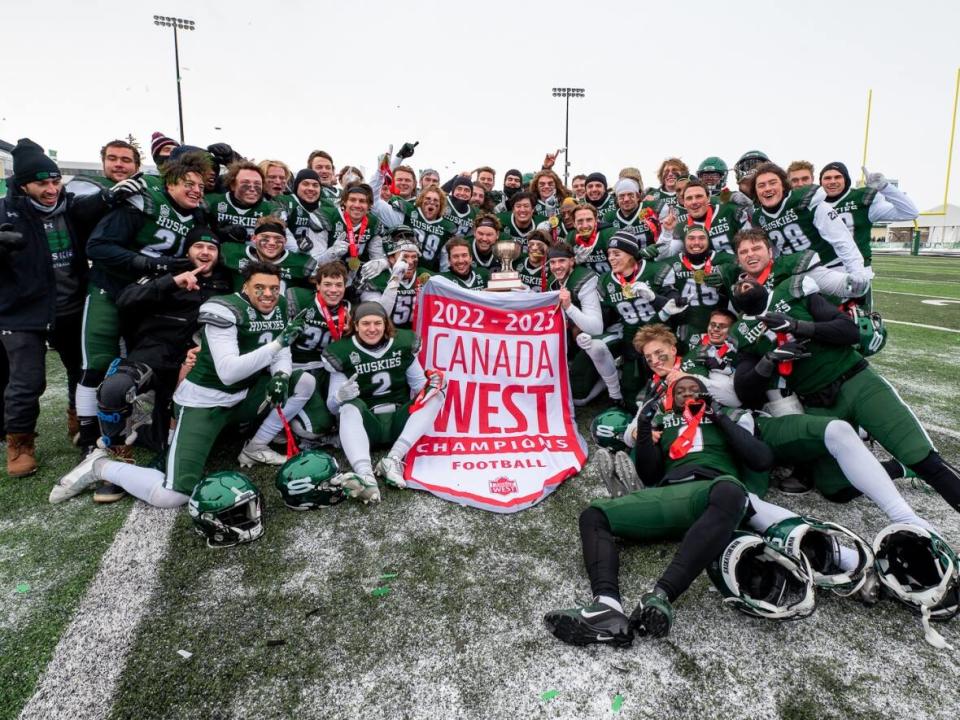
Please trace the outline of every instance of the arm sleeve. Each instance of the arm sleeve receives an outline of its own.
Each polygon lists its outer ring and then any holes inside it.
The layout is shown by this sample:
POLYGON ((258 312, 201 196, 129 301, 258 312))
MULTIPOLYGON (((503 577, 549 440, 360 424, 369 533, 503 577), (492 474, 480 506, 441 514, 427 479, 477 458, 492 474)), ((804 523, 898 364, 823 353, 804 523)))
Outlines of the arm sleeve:
POLYGON ((144 283, 134 283, 127 286, 119 295, 116 302, 117 307, 122 310, 128 310, 136 306, 146 304, 157 304, 163 302, 171 294, 176 291, 177 287, 172 274, 168 274, 144 283))
POLYGON ((761 440, 757 438, 748 430, 721 412, 720 414, 714 415, 714 421, 724 433, 735 455, 751 470, 762 471, 770 469, 774 463, 774 457, 773 452, 769 446, 761 440))
POLYGON ((603 331, 603 321, 600 298, 597 287, 599 278, 591 277, 586 281, 578 293, 578 298, 582 307, 578 308, 572 304, 564 311, 567 317, 583 331, 591 335, 600 335, 603 331))
POLYGON ((382 293, 367 285, 361 295, 361 301, 369 301, 378 302, 384 309, 388 316, 393 312, 399 287, 398 283, 392 281, 392 277, 382 293))
POLYGON ((736 368, 734 376, 734 391, 744 407, 759 408, 763 406, 766 398, 766 389, 770 382, 770 377, 765 377, 757 371, 757 365, 761 357, 751 353, 738 353, 736 360, 736 368))
POLYGON ((281 372, 289 375, 293 372, 291 351, 287 346, 278 351, 274 356, 270 364, 270 370, 271 374, 275 374, 281 372))
POLYGON ((663 479, 664 471, 664 463, 662 453, 652 439, 652 426, 648 419, 637 423, 637 437, 635 449, 637 471, 644 484, 649 487, 654 487, 663 479))
POLYGON ((424 370, 421 365, 419 359, 415 358, 405 372, 406 380, 412 391, 412 396, 416 395, 425 386, 427 381, 424 370))
POLYGON ((829 302, 819 294, 813 294, 808 297, 808 308, 814 319, 814 330, 813 339, 817 341, 832 345, 855 345, 859 343, 859 329, 851 317, 829 302))
POLYGON ((87 246, 87 257, 110 268, 126 268, 137 253, 129 249, 125 246, 143 225, 143 215, 135 208, 128 206, 124 206, 108 213, 96 226, 90 236, 87 246))
POLYGON ((377 195, 375 195, 376 199, 373 205, 372 212, 387 227, 392 228, 403 223, 404 219, 404 214, 400 211, 392 207, 377 195))
POLYGON ((864 268, 863 258, 858 249, 850 232, 834 209, 825 203, 825 193, 821 188, 817 192, 811 204, 814 205, 813 223, 823 239, 830 244, 843 264, 846 271, 850 273, 862 272, 864 268))
POLYGON ((878 192, 868 209, 868 218, 870 222, 885 221, 907 221, 916 219, 919 215, 919 209, 911 199, 903 192, 889 182, 882 191, 878 192))
POLYGON ((204 327, 204 340, 211 354, 217 374, 222 382, 227 385, 238 382, 271 365, 273 359, 280 349, 280 344, 275 340, 251 352, 241 355, 239 351, 235 326, 225 327, 217 327, 207 323, 204 327))

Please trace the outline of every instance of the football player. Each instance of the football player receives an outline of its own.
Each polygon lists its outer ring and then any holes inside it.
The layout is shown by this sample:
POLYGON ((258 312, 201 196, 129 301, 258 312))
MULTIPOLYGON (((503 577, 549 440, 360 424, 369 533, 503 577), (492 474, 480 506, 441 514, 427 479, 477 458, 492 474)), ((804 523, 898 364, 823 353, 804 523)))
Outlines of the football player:
POLYGON ((596 208, 600 217, 615 208, 615 199, 608 189, 608 183, 605 175, 599 172, 594 172, 587 175, 585 182, 585 196, 586 202, 596 208))
POLYGON ((549 218, 558 214, 561 202, 571 194, 563 185, 561 179, 550 169, 543 169, 535 174, 528 187, 528 192, 536 198, 536 203, 534 207, 534 213, 544 218, 549 218))
POLYGON ((394 328, 382 306, 374 302, 362 302, 355 308, 353 318, 354 334, 327 346, 322 356, 331 374, 327 403, 332 413, 339 415, 340 445, 359 480, 344 485, 348 492, 366 503, 380 501, 380 492, 370 455, 370 446, 390 446, 390 451, 377 463, 376 472, 389 486, 406 488, 403 459, 411 447, 431 426, 444 401, 445 386, 442 372, 425 373, 418 359, 419 341, 412 331, 394 328))
POLYGON ((708 190, 710 197, 716 197, 726 190, 726 182, 729 171, 725 162, 720 158, 716 156, 710 156, 701 162, 698 167, 696 177, 708 190))
POLYGON ((278 267, 281 273, 281 293, 289 286, 309 287, 317 263, 310 255, 285 249, 287 225, 281 218, 268 214, 257 221, 250 245, 231 242, 225 243, 222 249, 222 263, 233 274, 235 290, 239 290, 246 281, 242 272, 247 263, 256 261, 270 263, 278 267))
MULTIPOLYGON (((387 255, 387 267, 379 274, 364 282, 361 291, 361 299, 366 302, 377 302, 383 307, 394 327, 410 329, 413 323, 415 308, 423 282, 430 276, 431 272, 419 267, 420 247, 413 229, 403 224, 393 228, 389 237, 385 242, 384 248, 387 255)), ((440 192, 436 187, 423 192, 421 196, 440 192)))
POLYGON ((306 168, 299 171, 293 179, 292 194, 281 195, 274 199, 284 208, 286 215, 286 223, 297 242, 299 249, 303 252, 308 252, 319 243, 319 235, 322 229, 322 223, 317 212, 322 202, 322 187, 319 176, 315 171, 306 168))
POLYGON ((546 292, 548 283, 548 267, 546 259, 547 249, 551 246, 549 233, 544 230, 536 230, 527 237, 526 253, 520 256, 513 264, 513 269, 518 272, 520 280, 531 292, 546 292))
POLYGON ((608 212, 602 219, 608 228, 601 232, 607 237, 621 230, 625 230, 634 235, 641 250, 655 245, 660 235, 660 224, 651 204, 641 202, 641 185, 633 178, 621 178, 614 187, 617 209, 608 212))
POLYGON ((813 164, 807 161, 801 160, 799 161, 794 161, 787 167, 787 173, 790 187, 795 189, 812 185, 814 181, 814 168, 813 164))
POLYGON ((323 228, 318 245, 309 251, 319 264, 339 260, 345 262, 353 275, 364 262, 384 258, 381 221, 369 211, 374 203, 374 194, 371 186, 361 183, 356 183, 343 188, 338 205, 321 204, 319 212, 323 228))
POLYGON ((472 260, 474 267, 484 269, 490 272, 496 272, 500 270, 500 261, 494 252, 494 247, 500 236, 502 227, 497 216, 491 213, 479 213, 475 219, 473 233, 473 239, 470 246, 472 260))
MULTIPOLYGON (((447 205, 447 196, 438 186, 422 190, 416 201, 414 208, 405 213, 396 209, 379 199, 374 202, 373 211, 387 228, 405 227, 407 232, 415 233, 420 249, 420 262, 421 266, 432 271, 439 271, 441 264, 441 249, 450 238, 457 234, 457 225, 443 216, 447 205)), ((367 263, 362 272, 362 279, 368 281, 383 272, 386 265, 386 258, 382 258, 378 261, 367 263)))
POLYGON ((450 269, 440 274, 440 275, 469 290, 482 290, 486 288, 490 275, 489 271, 484 267, 479 265, 474 268, 471 252, 471 243, 466 237, 456 236, 446 244, 445 252, 449 260, 450 269))
POLYGON ((724 202, 718 197, 710 195, 707 187, 697 179, 689 181, 679 194, 680 202, 679 207, 673 207, 662 220, 663 232, 659 242, 670 245, 664 252, 668 255, 677 254, 680 250, 683 227, 698 224, 702 225, 707 229, 713 250, 726 253, 732 252, 732 240, 736 233, 744 226, 746 219, 743 209, 734 202, 724 202))
POLYGON ((340 192, 336 185, 336 178, 334 161, 331 155, 325 151, 321 150, 316 150, 310 153, 307 162, 307 166, 318 174, 320 180, 322 196, 325 200, 335 200, 340 197, 340 192))
MULTIPOLYGON (((214 193, 207 196, 207 205, 210 209, 212 228, 226 234, 222 236, 229 240, 242 242, 250 239, 259 219, 268 215, 274 215, 286 220, 286 213, 280 205, 264 195, 264 174, 259 166, 246 160, 239 160, 229 165, 223 181, 228 190, 224 193, 214 193)), ((292 234, 288 234, 286 241, 291 250, 296 250, 297 246, 292 234)))
POLYGON ((535 231, 537 225, 545 220, 544 216, 539 216, 534 213, 534 209, 536 200, 534 195, 527 191, 519 191, 511 196, 508 200, 509 212, 499 213, 498 218, 503 228, 502 232, 520 243, 522 252, 526 250, 526 238, 535 231))
POLYGON ((576 263, 588 269, 599 277, 611 269, 607 257, 607 242, 611 233, 604 233, 607 237, 601 237, 601 229, 598 222, 598 209, 591 204, 576 206, 573 212, 573 219, 575 234, 570 234, 569 241, 574 251, 576 263))
POLYGON ((452 187, 447 197, 447 203, 444 214, 444 218, 455 225, 457 235, 467 235, 472 229, 476 211, 473 205, 473 183, 468 177, 458 177, 453 180, 452 187))
POLYGON ((267 446, 282 428, 281 409, 284 417, 296 417, 315 389, 315 380, 309 372, 293 371, 289 347, 303 331, 303 318, 287 322, 278 269, 266 263, 252 262, 244 270, 246 281, 240 292, 211 298, 199 310, 203 336, 196 363, 173 396, 179 410, 164 472, 111 460, 106 450, 97 448, 60 480, 50 493, 50 503, 58 503, 73 497, 98 480, 112 482, 138 498, 158 507, 175 507, 185 504, 203 475, 204 464, 220 432, 228 426, 254 423, 261 418, 264 407, 272 407, 250 440, 245 443, 238 457, 241 467, 260 463, 281 466, 287 459, 267 446))
POLYGON ((680 158, 668 158, 663 161, 657 172, 657 176, 660 183, 659 187, 649 192, 645 200, 652 202, 652 206, 659 215, 661 209, 665 206, 674 206, 678 204, 678 180, 689 175, 689 168, 680 158))

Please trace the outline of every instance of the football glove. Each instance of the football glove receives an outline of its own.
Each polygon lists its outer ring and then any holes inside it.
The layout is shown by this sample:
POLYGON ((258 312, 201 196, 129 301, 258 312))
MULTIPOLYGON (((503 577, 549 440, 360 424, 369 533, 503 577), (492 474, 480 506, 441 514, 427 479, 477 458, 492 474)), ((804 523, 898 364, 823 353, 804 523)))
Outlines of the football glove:
POLYGON ((782 313, 766 313, 757 317, 772 331, 782 333, 789 333, 798 338, 812 338, 815 332, 815 323, 810 321, 802 321, 782 313))
POLYGON ((395 155, 400 159, 406 159, 413 156, 415 151, 415 147, 419 144, 419 141, 415 141, 414 143, 406 142, 401 146, 395 155))
POLYGON ((169 273, 178 274, 195 268, 193 261, 188 258, 172 258, 163 256, 157 257, 151 257, 136 253, 130 261, 130 269, 139 274, 160 274, 169 273))
POLYGON ((883 174, 878 172, 869 172, 866 167, 861 167, 865 178, 865 185, 880 192, 889 184, 887 180, 883 174))
POLYGON ((705 276, 704 281, 705 284, 711 287, 718 288, 724 288, 725 286, 723 275, 718 269, 714 268, 705 276))
POLYGON ((288 399, 290 377, 287 373, 281 372, 277 372, 271 376, 270 380, 267 386, 266 395, 267 402, 271 407, 276 408, 282 407, 288 399))
POLYGON ((584 264, 591 255, 595 247, 585 247, 577 244, 574 249, 575 264, 584 264))
POLYGON ((0 249, 6 252, 16 252, 24 249, 27 244, 27 240, 23 234, 14 230, 14 226, 8 223, 0 226, 0 249))
POLYGON ((395 278, 399 279, 409 268, 408 263, 404 260, 398 258, 391 269, 391 279, 395 278))
POLYGON ((289 320, 283 330, 277 338, 277 341, 284 347, 290 347, 302 333, 305 329, 306 317, 309 308, 305 308, 298 313, 293 319, 289 320))
MULTIPOLYGON (((377 276, 390 266, 387 258, 378 258, 365 262, 360 269, 360 276, 362 281, 369 281, 377 276)), ((348 245, 344 248, 344 252, 348 251, 349 247, 348 245)), ((336 247, 337 243, 333 245, 336 247)), ((398 264, 402 261, 398 261, 398 264)))
POLYGON ((224 242, 229 242, 246 243, 249 238, 246 228, 238 224, 229 224, 218 229, 217 233, 224 242))
POLYGON ((335 396, 338 403, 342 405, 355 399, 361 394, 357 380, 358 375, 356 373, 351 377, 338 388, 335 396))
POLYGON ((687 307, 687 301, 683 298, 670 298, 659 312, 659 316, 661 320, 665 321, 674 316, 686 311, 687 307))
POLYGON ((640 252, 640 257, 647 260, 654 260, 658 257, 660 252, 660 248, 655 244, 651 244, 643 248, 640 252))
POLYGON ((656 293, 652 289, 647 282, 641 281, 633 283, 631 287, 632 292, 635 297, 643 300, 649 302, 653 301, 656 297, 656 293))
POLYGON ((115 205, 128 198, 138 194, 146 188, 146 183, 142 178, 143 173, 138 173, 128 178, 117 183, 107 191, 108 197, 108 201, 111 205, 115 205))
POLYGON ((215 143, 208 146, 207 150, 218 164, 222 166, 226 166, 240 158, 239 154, 235 152, 229 144, 225 143, 215 143))

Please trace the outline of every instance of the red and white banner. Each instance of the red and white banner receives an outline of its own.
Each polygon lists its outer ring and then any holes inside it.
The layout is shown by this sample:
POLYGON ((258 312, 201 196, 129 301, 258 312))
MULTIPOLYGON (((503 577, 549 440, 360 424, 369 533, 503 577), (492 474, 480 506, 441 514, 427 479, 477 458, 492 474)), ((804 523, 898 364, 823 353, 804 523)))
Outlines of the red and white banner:
POLYGON ((425 369, 442 369, 447 379, 446 401, 431 430, 408 453, 405 476, 410 487, 425 490, 447 500, 502 513, 516 512, 540 502, 566 479, 578 473, 586 460, 586 446, 575 425, 566 358, 566 328, 556 293, 481 292, 466 290, 444 278, 433 277, 423 286, 417 313, 417 332, 422 341, 420 360, 425 369))

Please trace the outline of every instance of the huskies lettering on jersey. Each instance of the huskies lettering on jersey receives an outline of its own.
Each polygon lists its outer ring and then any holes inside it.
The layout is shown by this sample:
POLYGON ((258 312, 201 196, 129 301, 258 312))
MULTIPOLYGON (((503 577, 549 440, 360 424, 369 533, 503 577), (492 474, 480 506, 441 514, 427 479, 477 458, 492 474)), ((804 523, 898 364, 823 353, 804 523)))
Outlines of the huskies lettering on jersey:
POLYGON ((395 350, 390 357, 377 360, 359 363, 354 366, 356 373, 361 374, 366 374, 402 367, 402 357, 399 350, 395 350))
POLYGON ((795 209, 791 208, 784 212, 780 217, 773 219, 768 218, 765 214, 759 214, 759 220, 764 230, 781 228, 791 223, 797 222, 799 219, 795 209))

